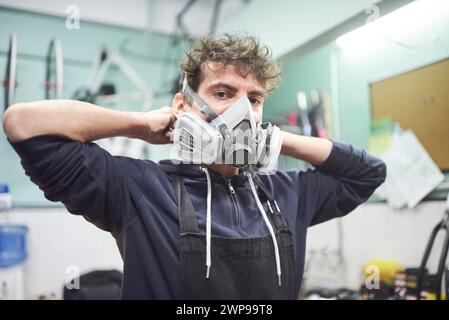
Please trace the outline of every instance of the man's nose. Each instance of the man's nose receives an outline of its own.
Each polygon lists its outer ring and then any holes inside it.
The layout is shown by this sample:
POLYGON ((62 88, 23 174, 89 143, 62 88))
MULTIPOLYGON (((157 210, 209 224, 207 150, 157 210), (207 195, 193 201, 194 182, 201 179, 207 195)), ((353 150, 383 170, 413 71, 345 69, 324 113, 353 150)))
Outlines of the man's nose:
POLYGON ((248 98, 247 96, 242 94, 243 95, 237 95, 227 103, 225 105, 220 111, 220 114, 226 111, 233 105, 242 98, 248 98))

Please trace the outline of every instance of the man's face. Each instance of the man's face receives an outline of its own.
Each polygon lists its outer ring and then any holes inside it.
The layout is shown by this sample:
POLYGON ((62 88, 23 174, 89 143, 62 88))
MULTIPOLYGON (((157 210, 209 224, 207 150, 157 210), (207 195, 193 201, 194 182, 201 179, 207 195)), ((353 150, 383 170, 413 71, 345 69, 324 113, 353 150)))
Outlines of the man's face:
MULTIPOLYGON (((202 71, 202 79, 197 92, 202 99, 219 115, 225 111, 235 102, 242 97, 247 97, 251 103, 256 121, 257 123, 261 121, 264 101, 266 95, 265 91, 256 79, 252 73, 242 72, 243 76, 238 72, 235 66, 231 65, 224 66, 210 62, 209 65, 204 65, 202 71)), ((185 111, 193 111, 205 120, 209 120, 201 112, 197 105, 192 106, 186 106, 185 111)))

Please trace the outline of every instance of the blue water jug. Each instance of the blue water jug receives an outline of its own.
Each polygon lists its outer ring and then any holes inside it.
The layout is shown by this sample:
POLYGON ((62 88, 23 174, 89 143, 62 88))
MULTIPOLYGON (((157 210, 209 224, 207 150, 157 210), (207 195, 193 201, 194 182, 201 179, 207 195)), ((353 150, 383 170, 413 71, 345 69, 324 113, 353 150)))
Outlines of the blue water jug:
POLYGON ((21 263, 26 260, 27 254, 26 237, 28 232, 28 227, 23 225, 11 225, 0 225, 0 268, 8 268, 21 263))

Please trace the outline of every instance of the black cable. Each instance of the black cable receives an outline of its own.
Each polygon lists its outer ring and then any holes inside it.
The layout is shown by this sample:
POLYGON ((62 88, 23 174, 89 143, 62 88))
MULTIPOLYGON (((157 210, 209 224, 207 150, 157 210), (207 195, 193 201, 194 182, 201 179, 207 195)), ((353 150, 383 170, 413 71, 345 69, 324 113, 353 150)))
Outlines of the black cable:
POLYGON ((429 241, 426 247, 424 255, 420 266, 418 270, 417 287, 417 291, 416 296, 417 300, 421 300, 421 293, 423 289, 425 281, 426 271, 426 266, 431 252, 436 238, 438 234, 441 230, 446 230, 446 235, 438 266, 438 269, 435 280, 430 286, 436 293, 436 299, 441 301, 441 288, 443 276, 445 272, 445 268, 449 247, 449 211, 446 211, 443 220, 436 225, 432 231, 429 241))

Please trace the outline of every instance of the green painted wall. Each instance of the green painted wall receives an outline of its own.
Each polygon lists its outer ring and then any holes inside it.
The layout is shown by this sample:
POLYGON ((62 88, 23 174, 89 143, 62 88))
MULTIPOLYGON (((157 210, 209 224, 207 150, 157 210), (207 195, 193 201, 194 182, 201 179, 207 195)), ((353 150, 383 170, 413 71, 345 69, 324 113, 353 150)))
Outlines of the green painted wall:
MULTIPOLYGON (((44 99, 45 57, 48 45, 52 37, 59 36, 62 43, 64 59, 64 98, 70 98, 75 90, 85 84, 90 70, 90 65, 94 58, 99 47, 105 44, 117 50, 148 84, 151 89, 158 92, 167 90, 171 84, 168 80, 176 74, 177 63, 183 52, 181 44, 174 53, 168 66, 164 66, 164 60, 167 54, 168 45, 173 39, 165 35, 155 33, 151 37, 151 43, 143 41, 143 31, 132 29, 86 22, 81 21, 81 28, 77 30, 69 30, 65 28, 65 19, 58 17, 48 16, 0 7, 0 75, 2 79, 5 73, 10 32, 17 32, 18 48, 18 55, 17 76, 18 86, 15 97, 16 102, 39 100, 44 99), (122 49, 122 45, 125 40, 129 40, 126 53, 122 49), (128 51, 145 55, 145 57, 136 56, 128 51)), ((29 181, 19 163, 19 159, 8 143, 1 128, 0 139, 0 182, 9 183, 16 204, 51 204, 43 196, 36 186, 29 181)), ((134 89, 128 80, 127 81, 116 68, 107 73, 106 80, 114 82, 119 92, 128 92, 134 89)), ((154 101, 153 105, 157 107, 169 104, 171 100, 171 94, 160 94, 154 101)), ((141 110, 141 103, 131 103, 112 107, 122 110, 141 110)), ((154 158, 160 158, 168 152, 163 148, 154 147, 154 158)), ((0 116, 3 112, 3 89, 0 105, 0 116)))
POLYGON ((358 13, 364 10, 368 6, 381 0, 278 0, 274 1, 270 0, 251 0, 236 17, 232 17, 226 27, 226 31, 233 32, 239 31, 248 32, 258 36, 262 42, 271 47, 274 53, 278 57, 285 54, 318 35, 330 29, 349 18, 358 13))
MULTIPOLYGON (((292 60, 284 65, 283 81, 278 91, 268 98, 263 115, 266 120, 296 110, 296 91, 309 91, 318 88, 331 97, 335 125, 340 128, 339 138, 366 148, 368 143, 370 119, 369 83, 379 80, 449 57, 449 19, 432 22, 418 34, 414 33, 407 41, 411 41, 415 48, 409 49, 388 41, 364 44, 354 49, 339 49, 332 43, 292 60), (437 35, 439 40, 432 42, 427 41, 431 35, 437 35)), ((65 19, 0 8, 0 76, 4 75, 9 34, 13 31, 17 31, 19 44, 19 54, 30 54, 38 57, 32 58, 19 58, 17 101, 29 101, 43 98, 43 88, 45 63, 43 59, 52 36, 59 35, 62 39, 64 54, 66 59, 64 95, 68 98, 75 89, 83 84, 88 74, 91 62, 99 45, 106 43, 115 48, 120 48, 120 44, 126 39, 133 39, 128 47, 141 53, 148 51, 148 59, 138 58, 130 54, 122 54, 128 61, 150 85, 155 91, 162 90, 161 79, 168 79, 166 73, 175 73, 176 62, 182 55, 182 49, 174 56, 171 68, 166 69, 162 66, 168 43, 172 39, 163 35, 153 35, 151 46, 145 45, 142 39, 142 31, 83 22, 80 30, 72 31, 65 29, 65 19)), ((41 193, 28 180, 19 164, 19 160, 6 141, 5 136, 0 134, 0 181, 10 183, 14 197, 19 202, 40 202, 44 201, 41 193)), ((114 79, 119 88, 125 90, 131 86, 114 71, 108 74, 108 79, 114 79)), ((154 106, 160 106, 170 102, 170 95, 164 95, 155 101, 154 106)), ((266 33, 262 27, 256 35, 272 37, 276 30, 271 28, 266 33)), ((291 36, 277 36, 276 42, 291 42, 291 36)), ((138 105, 119 106, 120 109, 138 110, 138 105)), ((284 44, 272 49, 276 52, 288 45, 284 44)), ((163 149, 159 154, 164 154, 167 150, 163 149)), ((260 15, 260 12, 254 11, 254 15, 260 15)))
POLYGON ((283 72, 282 81, 278 89, 272 95, 268 97, 264 110, 264 117, 269 118, 283 115, 290 111, 296 112, 298 108, 297 105, 297 95, 298 91, 305 91, 308 95, 312 89, 320 89, 326 94, 331 95, 331 62, 330 58, 331 46, 326 46, 309 53, 294 60, 283 66, 283 72))
POLYGON ((338 51, 338 74, 340 123, 342 138, 367 148, 371 112, 369 87, 371 83, 427 65, 439 60, 449 58, 449 19, 434 22, 418 35, 414 32, 414 37, 408 36, 408 39, 401 40, 413 48, 407 48, 387 40, 365 44, 357 48, 342 49, 338 51), (439 38, 435 41, 429 41, 435 36, 439 38))
POLYGON ((277 92, 268 98, 264 115, 268 118, 274 115, 285 113, 296 108, 296 99, 295 95, 298 90, 308 90, 318 87, 332 96, 334 115, 334 122, 339 120, 340 138, 365 148, 368 144, 370 120, 370 99, 369 84, 449 57, 449 19, 435 21, 428 25, 417 36, 416 32, 403 41, 414 48, 407 48, 387 40, 364 43, 357 47, 344 49, 337 48, 333 42, 297 58, 284 65, 283 83, 277 92), (434 35, 438 36, 436 41, 429 41, 434 35))
MULTIPOLYGON (((416 30, 409 32, 402 30, 404 36, 397 39, 402 41, 403 45, 387 40, 376 41, 361 43, 351 48, 340 49, 334 43, 330 43, 318 49, 296 58, 284 65, 283 83, 277 92, 267 99, 264 116, 268 119, 279 114, 285 114, 289 111, 294 111, 296 107, 295 93, 300 90, 308 91, 314 88, 320 88, 331 96, 333 115, 333 126, 339 128, 337 138, 367 149, 370 131, 371 111, 369 87, 371 83, 418 68, 449 57, 449 18, 427 21, 425 25, 416 26, 416 30)), ((441 199, 445 197, 444 193, 436 198, 441 199)), ((446 174, 446 181, 449 181, 449 174, 446 174)))

